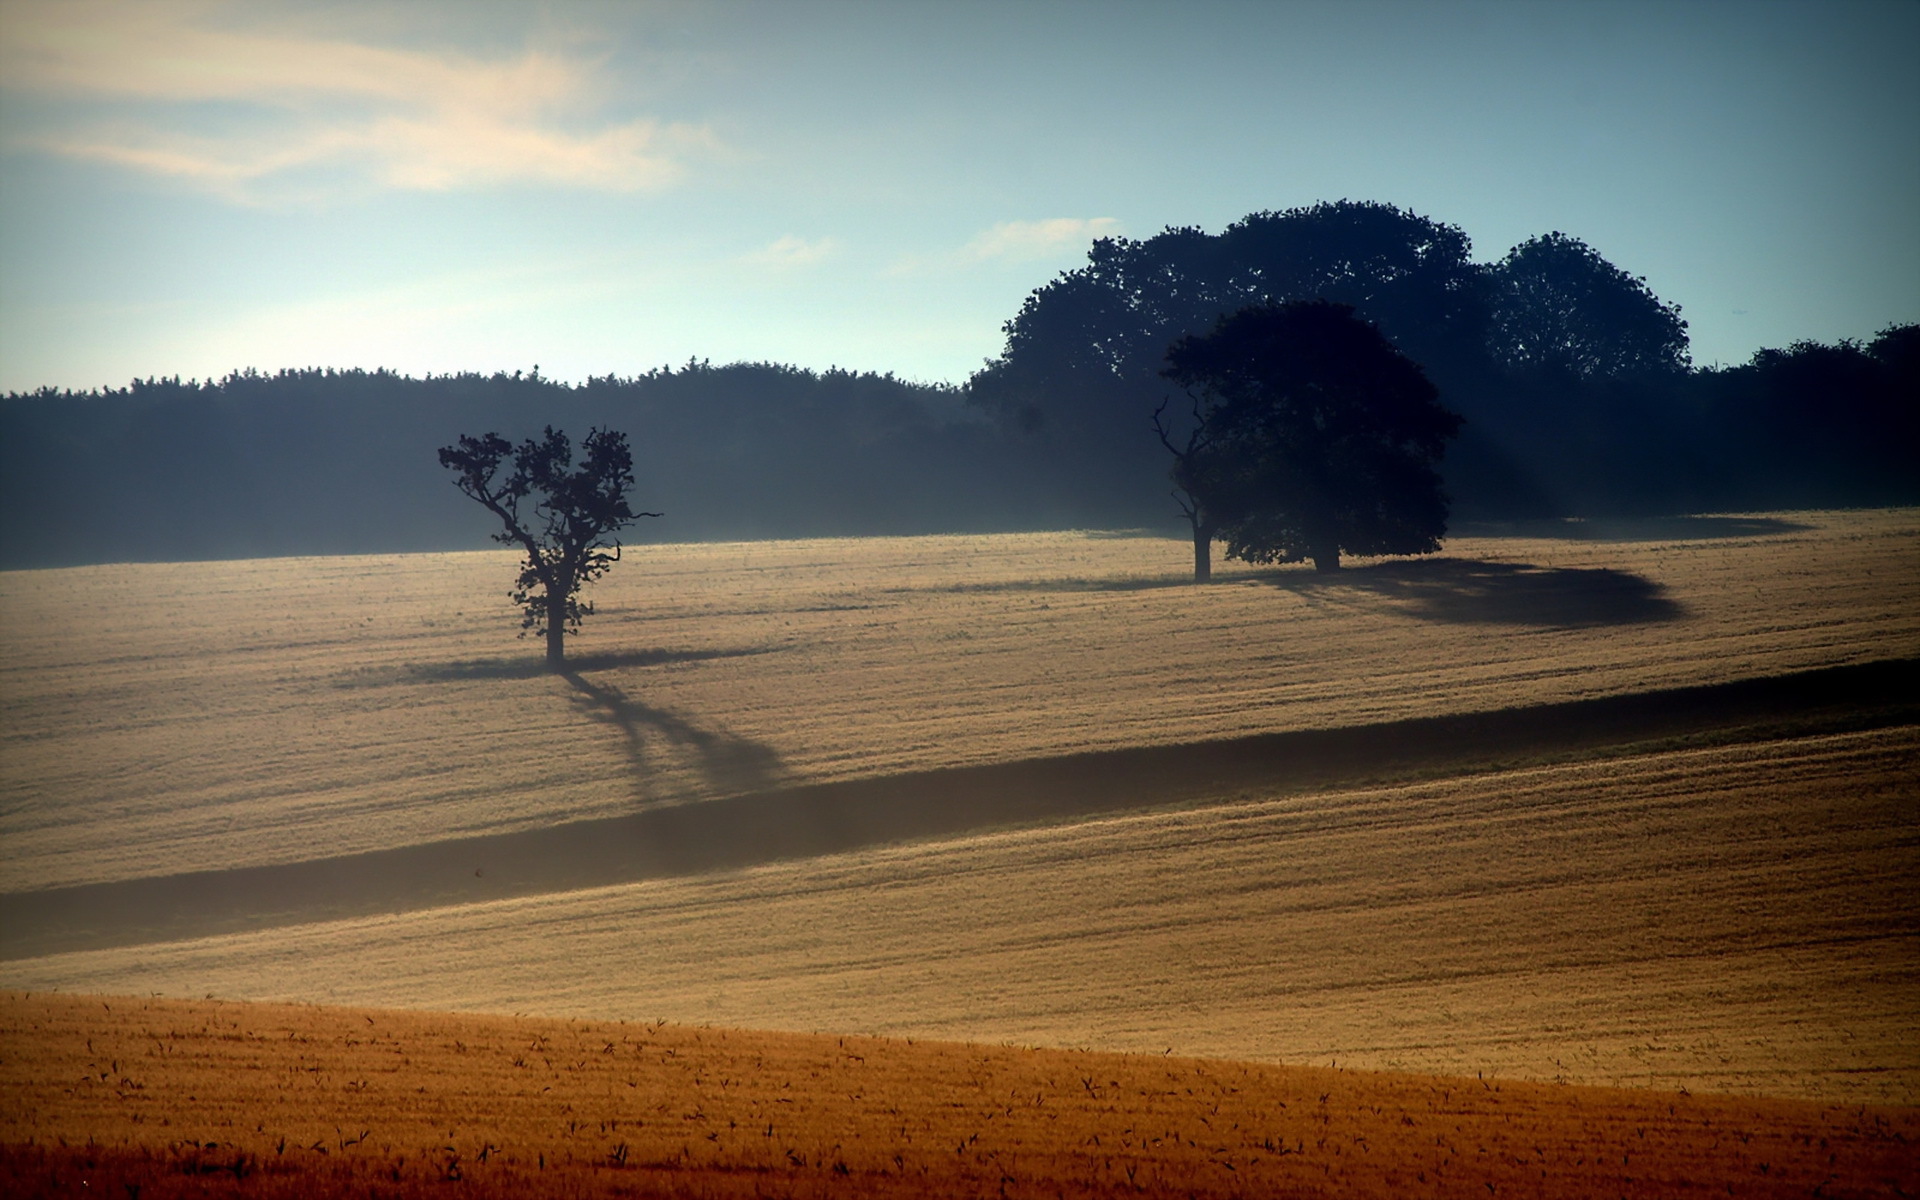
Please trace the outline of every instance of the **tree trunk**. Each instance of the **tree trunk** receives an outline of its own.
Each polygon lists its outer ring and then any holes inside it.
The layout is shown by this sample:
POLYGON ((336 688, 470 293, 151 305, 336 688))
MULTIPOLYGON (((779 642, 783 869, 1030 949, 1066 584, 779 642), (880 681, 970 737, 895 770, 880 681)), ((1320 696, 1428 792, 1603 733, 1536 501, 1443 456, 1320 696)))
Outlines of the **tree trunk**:
POLYGON ((546 624, 546 664, 549 671, 560 672, 564 667, 565 596, 550 589, 548 597, 546 624))
POLYGON ((1323 544, 1315 548, 1312 556, 1316 572, 1325 573, 1338 571, 1340 568, 1338 543, 1323 544))
POLYGON ((1213 529, 1195 523, 1193 529, 1194 571, 1194 583, 1203 584, 1210 582, 1211 574, 1211 545, 1213 538, 1213 529))

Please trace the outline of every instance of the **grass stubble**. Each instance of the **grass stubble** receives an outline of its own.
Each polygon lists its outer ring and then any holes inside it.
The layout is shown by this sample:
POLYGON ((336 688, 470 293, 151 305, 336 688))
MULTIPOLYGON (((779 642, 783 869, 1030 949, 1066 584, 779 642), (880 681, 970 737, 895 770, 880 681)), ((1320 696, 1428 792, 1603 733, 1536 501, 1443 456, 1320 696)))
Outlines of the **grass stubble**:
POLYGON ((1323 580, 1308 569, 1225 570, 1209 589, 1181 586, 1181 545, 1169 539, 1047 534, 635 547, 594 592, 598 610, 573 650, 597 696, 529 668, 538 648, 513 641, 508 552, 108 566, 0 574, 0 891, 265 864, 552 825, 773 787, 1542 704, 1920 655, 1920 518, 1899 511, 1796 515, 1775 535, 1651 543, 1456 538, 1444 563, 1386 561, 1323 580))
POLYGON ((941 1038, 1451 1073, 1908 1105, 1920 1097, 1920 1049, 1914 1037, 1920 966, 1913 893, 1920 852, 1913 835, 1920 729, 1908 726, 1735 746, 1694 748, 1389 786, 1135 813, 570 892, 0 963, 0 984, 16 988, 312 1001, 941 1038))
POLYGON ((930 1196, 1457 1197, 1892 1196, 1920 1187, 1920 1111, 1902 1109, 1060 1050, 679 1026, 150 999, 24 995, 0 998, 0 1067, 10 1101, 0 1119, 0 1188, 10 1195, 219 1196, 508 1196, 899 1197, 930 1196))
MULTIPOLYGON (((1762 743, 1664 745, 1299 795, 1233 795, 1185 805, 557 895, 0 963, 4 1005, 6 1192, 452 1194, 920 1195, 1911 1194, 1920 936, 1914 915, 1916 735, 1895 727, 1789 731, 1762 743), (45 989, 333 1000, 365 1011, 44 995, 45 989), (566 1015, 574 1021, 390 1012, 393 1005, 566 1015), (741 1032, 716 1025, 894 1034, 893 1039, 741 1032), (1169 1050, 1147 1057, 1012 1045, 1169 1050), (1371 1072, 1274 1066, 1331 1059, 1371 1072)), ((1324 581, 1296 571, 1234 572, 1204 592, 1176 586, 1172 541, 1056 535, 646 548, 609 581, 574 680, 546 678, 497 648, 499 554, 138 566, 0 574, 0 886, 13 893, 521 830, 783 787, 1139 746, 1519 707, 1920 655, 1920 523, 1903 512, 1818 514, 1744 524, 1740 536, 1656 541, 1457 540, 1441 564, 1388 564, 1324 581)))

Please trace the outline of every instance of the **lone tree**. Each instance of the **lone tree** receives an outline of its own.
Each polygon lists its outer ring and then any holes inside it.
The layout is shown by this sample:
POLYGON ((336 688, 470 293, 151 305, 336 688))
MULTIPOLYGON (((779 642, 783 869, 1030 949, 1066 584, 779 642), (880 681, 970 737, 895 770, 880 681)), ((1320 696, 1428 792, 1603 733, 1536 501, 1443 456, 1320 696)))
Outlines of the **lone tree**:
POLYGON ((525 610, 521 629, 546 638, 546 663, 553 672, 564 668, 564 633, 578 630, 583 617, 592 613, 592 603, 579 598, 580 589, 607 572, 622 554, 616 532, 640 517, 659 517, 659 513, 631 511, 626 494, 633 484, 631 453, 624 433, 593 428, 583 442, 584 459, 576 469, 568 436, 548 426, 540 440, 528 438, 516 448, 494 432, 478 438, 462 435, 457 445, 439 449, 440 464, 455 472, 455 486, 502 520, 504 530, 493 535, 496 541, 522 548, 527 556, 510 599, 525 610))
POLYGON ((1228 556, 1254 562, 1313 560, 1317 571, 1337 570, 1341 552, 1367 555, 1428 553, 1438 549, 1449 510, 1435 465, 1463 420, 1438 402, 1438 392, 1423 371, 1350 307, 1322 300, 1246 308, 1222 318, 1211 334, 1181 338, 1168 350, 1165 376, 1186 388, 1194 401, 1195 430, 1183 447, 1175 443, 1156 413, 1161 440, 1176 457, 1172 474, 1195 531, 1196 581, 1206 581, 1210 539, 1216 533, 1228 542, 1228 556))

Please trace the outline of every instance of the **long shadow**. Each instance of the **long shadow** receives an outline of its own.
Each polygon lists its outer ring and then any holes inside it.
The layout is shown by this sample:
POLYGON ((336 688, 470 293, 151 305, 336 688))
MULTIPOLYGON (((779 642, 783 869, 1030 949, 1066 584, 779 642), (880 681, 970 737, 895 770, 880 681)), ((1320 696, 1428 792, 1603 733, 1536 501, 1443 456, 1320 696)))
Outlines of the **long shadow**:
POLYGON ((695 753, 697 767, 710 789, 721 795, 767 790, 777 785, 785 774, 779 756, 770 746, 726 733, 704 729, 671 712, 635 701, 614 685, 591 683, 575 669, 561 674, 578 694, 575 699, 591 719, 611 724, 622 733, 637 789, 643 793, 650 766, 648 751, 649 734, 656 734, 695 753))
MULTIPOLYGON (((352 671, 336 679, 337 686, 352 688, 470 680, 530 679, 549 674, 544 658, 537 657, 489 658, 407 665, 391 668, 374 668, 352 671)), ((771 653, 783 648, 775 646, 683 650, 653 649, 576 655, 567 661, 573 672, 715 660, 771 653)))
POLYGON ((1325 574, 1290 571, 1268 573, 1260 577, 1275 586, 1303 594, 1327 594, 1345 590, 1373 594, 1393 603, 1397 609, 1420 619, 1457 624, 1505 624, 1561 628, 1573 628, 1668 621, 1684 615, 1684 608, 1663 594, 1662 585, 1633 573, 1609 568, 1555 568, 1450 558, 1375 563, 1325 574))
MULTIPOLYGON (((164 941, 731 869, 1016 824, 1253 794, 1264 797, 1413 777, 1460 773, 1651 741, 1692 738, 1731 740, 1920 723, 1920 660, 1898 660, 1735 682, 1541 706, 1181 745, 1120 750, 837 783, 797 786, 515 833, 470 837, 310 861, 0 895, 0 959, 164 941)), ((600 699, 642 729, 650 719, 625 699, 600 699)))
POLYGON ((1190 573, 1159 576, 1119 576, 1107 578, 1072 577, 1053 579, 1028 579, 978 583, 960 583, 934 587, 887 589, 894 592, 942 592, 956 594, 1033 592, 1038 593, 1127 592, 1189 586, 1194 582, 1190 573))
POLYGON ((1655 516, 1651 517, 1557 518, 1503 522, 1459 522, 1452 531, 1456 537, 1535 538, 1598 542, 1634 542, 1746 538, 1806 531, 1812 526, 1777 518, 1740 516, 1655 516))

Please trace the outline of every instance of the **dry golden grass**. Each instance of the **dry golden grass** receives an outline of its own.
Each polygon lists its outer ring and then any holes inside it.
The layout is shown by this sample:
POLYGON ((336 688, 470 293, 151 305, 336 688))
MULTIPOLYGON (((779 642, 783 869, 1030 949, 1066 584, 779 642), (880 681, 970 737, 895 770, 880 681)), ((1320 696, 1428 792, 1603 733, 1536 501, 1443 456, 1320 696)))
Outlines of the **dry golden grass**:
POLYGON ((0 964, 0 984, 21 989, 279 999, 917 1036, 1423 1071, 1908 1104, 1920 1101, 1920 927, 1912 891, 1919 872, 1920 726, 1670 752, 1394 786, 1137 814, 538 897, 0 964))
POLYGON ((664 1026, 110 998, 0 997, 0 1183, 10 1195, 310 1195, 1039 1196, 1480 1197, 1867 1196, 1909 1194, 1920 1185, 1920 1111, 1151 1057, 664 1026))
MULTIPOLYGON (((145 897, 127 881, 205 870, 246 877, 266 910, 289 863, 403 847, 464 855, 463 835, 532 832, 714 800, 797 785, 892 778, 937 799, 958 770, 1052 756, 1507 709, 1920 655, 1920 513, 1886 511, 1671 523, 1643 542, 1459 539, 1440 562, 1380 564, 1327 580, 1299 570, 1236 571, 1206 590, 1181 586, 1179 542, 1069 534, 644 548, 602 586, 572 680, 543 676, 503 602, 509 557, 487 554, 104 567, 0 576, 0 893, 85 884, 145 897)), ((1614 749, 1587 760, 1534 759, 1367 786, 1270 780, 1087 819, 1006 815, 912 844, 849 835, 843 853, 499 901, 0 962, 4 988, 317 1001, 1044 1045, 1796 1097, 1853 1105, 1920 1101, 1919 735, 1909 716, 1869 727, 1691 748, 1614 749)), ((819 1141, 801 1174, 663 1175, 592 1164, 611 1147, 572 1148, 579 1189, 635 1183, 726 1193, 863 1191, 831 1171, 819 1141)), ((401 1122, 389 1157, 331 1154, 343 1187, 396 1165, 424 1180, 435 1138, 401 1122)), ((1127 1148, 1161 1180, 1221 1191, 1196 1137, 1127 1148)), ((112 1170, 266 1154, 236 1136, 192 1134, 202 1149, 147 1140, 112 1170)), ((1107 1188, 1083 1148, 1037 1157, 1012 1141, 1029 1179, 1107 1188)), ((16 1022, 0 1066, 27 1088, 78 1086, 28 1068, 41 1033, 16 1022)), ((994 1190, 999 1160, 961 1153, 945 1169, 956 1190, 994 1190)), ((850 1164, 867 1191, 914 1188, 872 1154, 850 1164)), ((1375 1163, 1379 1173, 1441 1166, 1410 1142, 1375 1163)), ((204 1090, 169 1086, 155 1118, 191 1117, 204 1090)), ((9 1152, 27 1172, 70 1168, 58 1146, 9 1152)), ((948 1050, 1016 1073, 1047 1054, 948 1050)), ((754 1035, 706 1032, 737 1056, 773 1055, 754 1035)), ((471 1106, 493 1083, 434 1083, 471 1106)), ((9 1083, 7 1119, 70 1108, 27 1106, 9 1083)), ((1527 1090, 1528 1122, 1562 1102, 1527 1090)), ((419 1016, 417 1030, 450 1030, 469 1018, 419 1016)), ((1350 1163, 1393 1141, 1366 1132, 1350 1163)), ((886 1124, 858 1126, 874 1155, 886 1124)), ((278 1079, 264 1058, 246 1086, 278 1079)))
POLYGON ((547 825, 792 782, 845 779, 1073 752, 1499 708, 1920 654, 1920 519, 1904 510, 1669 526, 1667 539, 1629 543, 1457 538, 1441 562, 1384 564, 1326 581, 1306 571, 1232 572, 1208 590, 1178 586, 1185 550, 1176 540, 1060 534, 644 547, 596 591, 601 610, 576 645, 593 692, 533 671, 536 648, 513 640, 506 553, 111 566, 0 574, 0 891, 260 864, 547 825))

